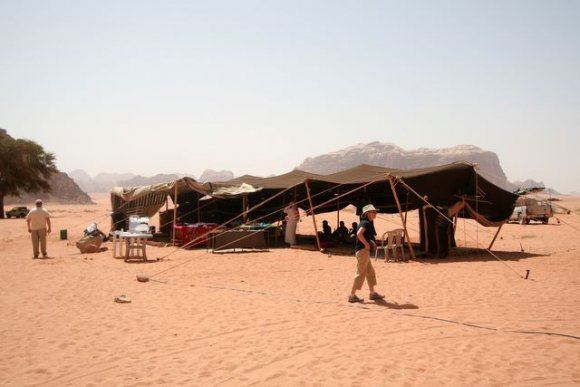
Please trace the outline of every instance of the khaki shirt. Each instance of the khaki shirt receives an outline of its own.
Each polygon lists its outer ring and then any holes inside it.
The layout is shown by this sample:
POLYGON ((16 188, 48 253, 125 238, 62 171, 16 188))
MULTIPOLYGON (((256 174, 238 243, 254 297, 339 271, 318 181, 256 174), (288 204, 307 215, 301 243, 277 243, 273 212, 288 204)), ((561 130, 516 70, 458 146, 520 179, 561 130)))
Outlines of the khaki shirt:
POLYGON ((28 213, 26 218, 30 223, 30 227, 31 231, 41 230, 47 228, 47 219, 51 217, 48 211, 41 207, 39 209, 38 207, 33 209, 28 213))

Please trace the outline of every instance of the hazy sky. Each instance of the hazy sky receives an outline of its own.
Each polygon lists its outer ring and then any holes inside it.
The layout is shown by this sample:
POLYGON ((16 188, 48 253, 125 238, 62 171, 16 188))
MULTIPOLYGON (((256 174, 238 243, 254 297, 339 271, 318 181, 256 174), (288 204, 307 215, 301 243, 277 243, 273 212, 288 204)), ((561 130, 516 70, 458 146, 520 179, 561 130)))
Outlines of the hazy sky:
POLYGON ((105 1, 0 0, 0 124, 12 137, 32 139, 57 156, 57 165, 64 173, 81 168, 93 176, 100 172, 131 172, 149 176, 158 173, 189 173, 198 177, 207 168, 259 175, 286 173, 306 158, 371 141, 391 142, 407 150, 471 144, 496 153, 509 180, 537 179, 562 192, 580 191, 580 0, 387 1, 274 1, 171 1, 123 0, 105 1))

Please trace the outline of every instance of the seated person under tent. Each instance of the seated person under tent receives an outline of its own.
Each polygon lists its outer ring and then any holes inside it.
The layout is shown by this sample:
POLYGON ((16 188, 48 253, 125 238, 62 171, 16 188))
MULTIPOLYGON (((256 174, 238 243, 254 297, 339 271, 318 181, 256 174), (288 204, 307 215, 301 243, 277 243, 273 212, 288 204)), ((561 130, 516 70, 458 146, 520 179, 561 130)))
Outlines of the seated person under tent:
POLYGON ((334 231, 333 236, 333 238, 336 242, 341 243, 347 243, 348 241, 349 231, 346 227, 344 223, 344 221, 340 221, 339 224, 338 228, 334 231))
POLYGON ((331 241, 332 239, 332 229, 328 223, 328 221, 327 220, 323 220, 322 225, 322 230, 321 234, 319 231, 320 237, 320 239, 324 241, 331 241))

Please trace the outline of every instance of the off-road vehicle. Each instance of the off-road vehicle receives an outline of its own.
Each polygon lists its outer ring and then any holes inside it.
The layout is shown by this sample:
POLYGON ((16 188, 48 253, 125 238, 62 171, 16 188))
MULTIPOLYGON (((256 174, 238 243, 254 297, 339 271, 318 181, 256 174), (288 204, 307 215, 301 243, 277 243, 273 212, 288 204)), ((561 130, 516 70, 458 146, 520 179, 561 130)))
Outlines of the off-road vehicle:
POLYGON ((545 201, 527 197, 521 197, 516 200, 513 212, 509 220, 512 221, 516 221, 521 224, 529 224, 531 220, 540 221, 545 224, 548 224, 549 218, 553 216, 553 212, 550 204, 545 201))
POLYGON ((30 210, 26 207, 13 207, 12 209, 6 212, 6 217, 9 218, 13 218, 11 217, 18 218, 25 218, 29 211, 30 210))

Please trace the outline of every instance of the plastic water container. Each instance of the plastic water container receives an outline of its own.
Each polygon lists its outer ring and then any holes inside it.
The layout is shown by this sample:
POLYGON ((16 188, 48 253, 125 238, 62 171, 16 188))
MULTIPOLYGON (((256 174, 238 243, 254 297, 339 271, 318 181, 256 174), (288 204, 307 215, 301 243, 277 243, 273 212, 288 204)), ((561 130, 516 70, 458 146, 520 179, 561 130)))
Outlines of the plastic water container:
POLYGON ((139 220, 139 216, 135 215, 130 215, 129 220, 129 233, 135 233, 136 231, 136 227, 140 224, 139 220))

